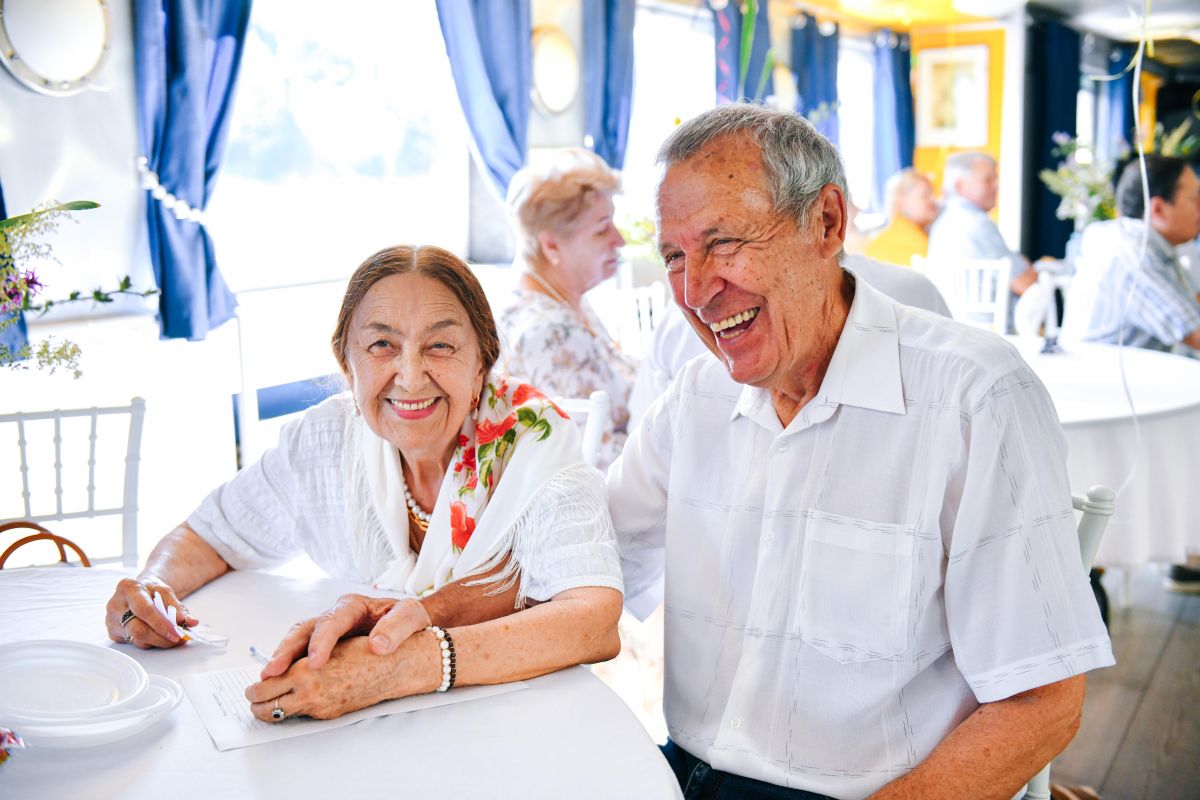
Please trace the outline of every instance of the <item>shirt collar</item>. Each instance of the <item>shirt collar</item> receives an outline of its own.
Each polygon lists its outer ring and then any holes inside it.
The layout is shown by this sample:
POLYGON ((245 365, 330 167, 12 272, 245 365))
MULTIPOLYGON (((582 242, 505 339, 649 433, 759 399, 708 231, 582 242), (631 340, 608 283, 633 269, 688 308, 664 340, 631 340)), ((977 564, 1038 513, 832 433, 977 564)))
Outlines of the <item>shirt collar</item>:
MULTIPOLYGON (((856 280, 855 293, 846 322, 817 395, 810 400, 803 410, 846 404, 870 410, 901 414, 906 413, 900 369, 898 331, 894 302, 862 280, 856 280)), ((757 420, 767 412, 778 424, 769 390, 745 385, 730 417, 731 421, 742 415, 757 420)))

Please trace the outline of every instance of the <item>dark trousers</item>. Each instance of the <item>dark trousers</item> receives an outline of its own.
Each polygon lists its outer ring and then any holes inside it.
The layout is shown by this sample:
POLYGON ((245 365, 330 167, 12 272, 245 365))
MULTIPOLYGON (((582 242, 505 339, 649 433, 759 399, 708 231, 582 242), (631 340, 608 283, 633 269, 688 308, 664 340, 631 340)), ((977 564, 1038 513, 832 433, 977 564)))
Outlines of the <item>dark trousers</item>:
POLYGON ((791 789, 714 769, 710 765, 687 752, 669 739, 661 748, 682 789, 684 800, 834 800, 826 796, 798 789, 791 789))

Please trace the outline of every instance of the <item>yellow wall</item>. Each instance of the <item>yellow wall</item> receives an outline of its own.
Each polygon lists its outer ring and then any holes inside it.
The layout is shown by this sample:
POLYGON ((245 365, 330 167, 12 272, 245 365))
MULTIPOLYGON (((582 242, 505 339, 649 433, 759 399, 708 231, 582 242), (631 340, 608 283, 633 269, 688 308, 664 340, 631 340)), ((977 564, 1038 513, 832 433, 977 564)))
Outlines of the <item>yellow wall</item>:
MULTIPOLYGON (((989 82, 988 125, 988 142, 982 150, 1000 162, 1001 144, 1001 117, 1004 82, 1005 35, 1002 29, 969 30, 942 30, 931 32, 914 28, 911 32, 911 44, 914 61, 912 73, 914 81, 914 106, 919 107, 922 100, 917 91, 916 81, 921 50, 928 49, 983 44, 988 47, 989 82)), ((917 147, 914 153, 914 169, 932 175, 936 187, 940 188, 941 174, 946 158, 961 149, 946 147, 917 147)), ((1012 187, 1016 192, 1020 187, 1012 187)), ((1002 193, 1006 187, 1001 186, 1002 193)))
POLYGON ((1157 99, 1158 92, 1164 82, 1162 78, 1156 75, 1142 72, 1139 90, 1139 121, 1144 146, 1147 151, 1153 150, 1155 145, 1155 134, 1157 99))

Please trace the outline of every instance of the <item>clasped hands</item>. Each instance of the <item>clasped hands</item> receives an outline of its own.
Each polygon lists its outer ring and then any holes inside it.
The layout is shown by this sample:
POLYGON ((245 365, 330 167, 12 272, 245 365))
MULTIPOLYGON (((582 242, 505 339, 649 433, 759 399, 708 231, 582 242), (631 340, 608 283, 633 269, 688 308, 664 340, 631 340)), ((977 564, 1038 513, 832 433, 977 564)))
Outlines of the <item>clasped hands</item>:
POLYGON ((245 693, 255 717, 271 723, 277 702, 285 717, 303 715, 326 720, 392 698, 434 691, 440 680, 438 646, 431 635, 428 642, 412 638, 431 624, 428 613, 418 600, 369 597, 349 593, 323 614, 293 625, 261 672, 261 680, 247 688, 245 693))

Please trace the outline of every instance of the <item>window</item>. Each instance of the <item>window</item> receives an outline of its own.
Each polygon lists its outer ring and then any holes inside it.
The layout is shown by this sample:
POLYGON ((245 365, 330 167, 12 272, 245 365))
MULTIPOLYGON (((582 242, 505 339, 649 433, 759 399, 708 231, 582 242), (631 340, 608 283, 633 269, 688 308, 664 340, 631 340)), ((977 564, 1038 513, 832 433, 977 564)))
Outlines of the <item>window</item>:
POLYGON ((340 5, 332 13, 328 4, 314 0, 256 0, 247 36, 225 157, 208 216, 223 274, 233 289, 242 290, 345 277, 369 254, 384 246, 406 242, 434 243, 464 253, 467 236, 468 134, 453 83, 434 4, 368 0, 340 5))
POLYGON ((875 76, 873 47, 868 39, 842 35, 839 42, 837 83, 838 87, 838 110, 839 150, 843 154, 849 191, 855 204, 862 210, 882 211, 873 205, 874 159, 874 90, 875 76))
POLYGON ((642 2, 637 6, 634 30, 634 52, 635 74, 630 129, 623 173, 624 193, 621 203, 623 216, 653 218, 658 169, 654 161, 658 149, 679 123, 716 106, 715 61, 712 16, 706 7, 671 6, 642 2))

